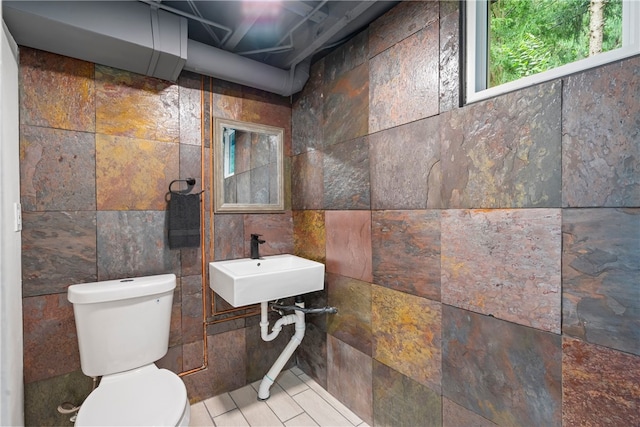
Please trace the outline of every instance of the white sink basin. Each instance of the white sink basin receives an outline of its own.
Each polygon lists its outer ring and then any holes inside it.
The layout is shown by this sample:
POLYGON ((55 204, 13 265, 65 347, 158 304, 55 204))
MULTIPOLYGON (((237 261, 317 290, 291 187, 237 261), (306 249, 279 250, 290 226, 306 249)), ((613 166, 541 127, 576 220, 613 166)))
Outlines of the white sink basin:
POLYGON ((324 264, 293 255, 280 255, 266 256, 259 259, 252 259, 248 258, 211 262, 209 263, 210 287, 214 291, 234 307, 238 307, 307 293, 324 289, 324 264))

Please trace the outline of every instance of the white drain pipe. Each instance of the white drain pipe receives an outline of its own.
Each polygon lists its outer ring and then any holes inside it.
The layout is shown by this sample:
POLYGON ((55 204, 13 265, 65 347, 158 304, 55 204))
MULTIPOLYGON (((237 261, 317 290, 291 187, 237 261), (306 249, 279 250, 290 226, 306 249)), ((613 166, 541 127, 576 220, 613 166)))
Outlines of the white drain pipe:
MULTIPOLYGON (((274 325, 272 332, 268 333, 269 322, 268 321, 268 302, 261 302, 261 321, 260 323, 262 340, 270 341, 276 338, 284 325, 295 323, 295 333, 281 354, 268 372, 263 378, 259 387, 258 396, 258 400, 267 400, 270 396, 270 388, 281 371, 298 346, 299 346, 305 334, 306 327, 305 322, 305 313, 301 311, 296 310, 294 314, 281 317, 274 325)), ((304 303, 295 303, 296 306, 304 308, 304 303)))

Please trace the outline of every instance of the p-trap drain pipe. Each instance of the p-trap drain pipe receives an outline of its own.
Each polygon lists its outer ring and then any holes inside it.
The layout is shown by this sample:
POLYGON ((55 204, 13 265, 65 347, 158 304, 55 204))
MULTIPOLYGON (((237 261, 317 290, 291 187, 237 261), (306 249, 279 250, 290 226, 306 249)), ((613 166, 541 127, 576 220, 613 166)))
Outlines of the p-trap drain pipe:
POLYGON ((268 372, 263 378, 259 387, 258 396, 258 400, 267 400, 270 396, 270 388, 293 353, 300 344, 305 334, 306 327, 305 322, 305 312, 312 313, 335 313, 338 311, 333 307, 326 307, 318 309, 306 309, 303 302, 296 302, 294 306, 286 306, 274 305, 274 308, 282 310, 294 310, 295 314, 284 315, 279 319, 275 323, 271 333, 268 332, 269 327, 268 314, 268 302, 261 302, 261 336, 264 341, 271 341, 278 336, 284 325, 295 324, 295 332, 285 348, 268 372))

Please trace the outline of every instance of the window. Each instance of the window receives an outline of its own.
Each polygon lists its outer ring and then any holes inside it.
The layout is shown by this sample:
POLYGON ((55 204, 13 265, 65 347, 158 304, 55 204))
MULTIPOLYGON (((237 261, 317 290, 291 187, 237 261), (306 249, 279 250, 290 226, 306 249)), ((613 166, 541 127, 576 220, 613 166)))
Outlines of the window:
POLYGON ((600 30, 602 46, 592 45, 593 52, 589 51, 589 26, 592 13, 589 0, 469 0, 465 2, 466 34, 466 103, 474 102, 611 62, 640 53, 640 0, 603 0, 604 9, 601 17, 603 24, 600 30), (527 21, 522 19, 528 12, 532 18, 527 21), (518 33, 512 37, 509 32, 518 33))
POLYGON ((228 178, 235 175, 235 158, 236 150, 235 129, 231 129, 225 128, 223 134, 223 158, 224 178, 228 178))

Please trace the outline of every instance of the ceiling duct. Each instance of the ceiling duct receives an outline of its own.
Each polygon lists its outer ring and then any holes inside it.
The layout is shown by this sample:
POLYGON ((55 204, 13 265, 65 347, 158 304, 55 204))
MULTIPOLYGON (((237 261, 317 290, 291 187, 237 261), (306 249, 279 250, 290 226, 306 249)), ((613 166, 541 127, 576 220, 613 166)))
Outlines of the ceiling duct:
POLYGON ((138 2, 102 1, 4 1, 3 6, 3 17, 11 33, 18 44, 158 78, 173 81, 179 76, 187 57, 187 19, 138 2))
POLYGON ((289 71, 275 67, 192 40, 188 40, 188 58, 184 68, 189 71, 211 76, 285 96, 291 95, 301 90, 309 77, 310 58, 295 66, 289 71))

